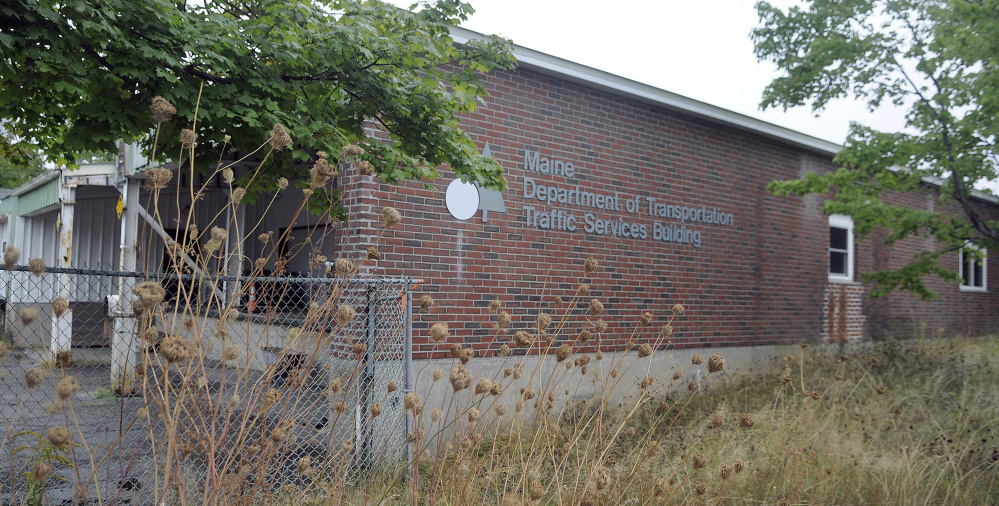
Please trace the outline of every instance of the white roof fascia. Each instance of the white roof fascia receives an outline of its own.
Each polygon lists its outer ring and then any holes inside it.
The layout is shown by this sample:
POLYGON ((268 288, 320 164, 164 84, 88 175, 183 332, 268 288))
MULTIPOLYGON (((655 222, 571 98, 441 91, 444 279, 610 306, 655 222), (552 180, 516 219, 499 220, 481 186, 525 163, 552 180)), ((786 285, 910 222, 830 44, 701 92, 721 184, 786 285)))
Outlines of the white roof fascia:
MULTIPOLYGON (((680 111, 716 122, 728 125, 829 155, 834 155, 842 149, 841 145, 718 107, 625 78, 517 45, 513 45, 514 56, 521 66, 596 88, 656 105, 680 111)), ((484 40, 489 38, 477 32, 454 26, 451 30, 451 36, 456 43, 462 44, 475 39, 484 40)))
MULTIPOLYGON (((970 196, 995 204, 999 204, 999 196, 994 195, 974 189, 970 190, 970 196)), ((941 187, 945 184, 946 180, 942 178, 927 175, 920 178, 922 182, 939 187, 941 187)), ((895 166, 888 167, 888 170, 894 172, 910 172, 907 168, 895 165, 895 166)))

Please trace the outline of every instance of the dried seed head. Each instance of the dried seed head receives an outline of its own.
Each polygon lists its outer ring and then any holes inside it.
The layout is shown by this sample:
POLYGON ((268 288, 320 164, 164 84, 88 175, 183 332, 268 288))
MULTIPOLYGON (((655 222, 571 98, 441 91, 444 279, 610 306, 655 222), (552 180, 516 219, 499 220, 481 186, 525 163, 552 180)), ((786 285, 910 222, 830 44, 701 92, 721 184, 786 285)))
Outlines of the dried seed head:
POLYGON ((531 387, 526 387, 522 392, 522 396, 524 400, 529 400, 533 399, 536 395, 536 391, 531 387))
POLYGON ((270 436, 271 440, 275 442, 280 442, 286 440, 288 437, 288 431, 282 426, 278 426, 273 429, 270 436))
POLYGON ((281 177, 277 179, 276 184, 279 190, 283 190, 286 189, 289 183, 288 179, 284 177, 281 177))
POLYGON ((456 392, 469 387, 472 383, 473 379, 471 374, 464 366, 460 365, 453 368, 450 373, 449 380, 452 387, 456 392))
POLYGON ((479 419, 480 415, 480 411, 476 408, 474 407, 470 407, 467 413, 467 417, 469 421, 470 422, 474 422, 479 419))
POLYGON ((362 343, 355 343, 352 348, 352 351, 358 359, 362 359, 365 354, 367 350, 367 345, 362 343))
POLYGON ((27 307, 21 311, 20 317, 24 325, 29 325, 34 322, 37 317, 39 312, 37 308, 33 307, 27 307))
POLYGON ((681 372, 680 371, 676 371, 673 376, 673 380, 675 381, 680 379, 682 376, 681 372))
POLYGON ((445 373, 442 369, 435 369, 432 374, 432 380, 435 382, 441 379, 445 373))
POLYGON ((653 491, 653 496, 658 497, 666 493, 669 489, 669 485, 667 479, 661 477, 655 480, 653 491))
POLYGON ((647 343, 645 343, 639 346, 639 350, 638 354, 640 358, 643 358, 651 356, 653 352, 652 346, 647 343))
POLYGON ((689 391, 693 391, 697 390, 698 386, 698 384, 694 381, 690 381, 687 387, 689 391))
POLYGON ((230 168, 226 168, 222 170, 222 178, 225 183, 230 184, 234 181, 234 171, 230 168))
POLYGON ((648 389, 654 384, 655 380, 652 376, 646 375, 642 380, 640 384, 640 386, 642 390, 646 390, 648 389))
POLYGON ((507 408, 505 404, 496 404, 493 409, 494 409, 495 414, 499 417, 500 417, 504 416, 507 411, 507 408))
POLYGON ((745 462, 741 460, 737 460, 734 465, 734 469, 736 473, 740 473, 746 468, 746 464, 745 462))
POLYGON ((594 316, 600 315, 604 310, 604 306, 599 300, 595 299, 591 299, 589 306, 589 313, 594 316))
POLYGON ((344 146, 341 152, 341 158, 347 158, 356 157, 361 155, 365 153, 365 150, 361 147, 355 144, 349 144, 344 146))
POLYGON ((584 271, 587 275, 592 272, 598 268, 598 261, 590 256, 584 263, 584 271))
POLYGON ((34 258, 29 261, 29 269, 34 275, 39 276, 45 271, 46 265, 44 259, 40 258, 34 258))
POLYGON ((417 429, 412 431, 407 434, 407 443, 417 443, 423 439, 424 435, 424 431, 421 429, 417 429))
POLYGON ((341 277, 345 277, 351 273, 354 269, 354 265, 350 260, 343 258, 338 258, 334 263, 334 271, 337 276, 341 277))
POLYGON ((792 380, 792 378, 788 375, 784 375, 781 379, 781 383, 783 384, 787 384, 791 382, 792 380))
POLYGON ((439 421, 442 415, 442 411, 438 408, 434 408, 431 412, 430 417, 431 415, 431 422, 435 422, 439 421))
POLYGON ((139 283, 132 288, 133 300, 133 309, 137 308, 139 313, 146 312, 162 302, 166 294, 165 289, 157 282, 149 281, 139 283))
POLYGON ((154 122, 159 123, 170 121, 177 111, 176 107, 172 105, 169 101, 160 96, 155 96, 150 105, 150 109, 152 113, 152 118, 154 122))
POLYGON ((56 391, 60 400, 66 400, 73 396, 79 389, 79 383, 75 377, 67 375, 58 383, 56 391))
POLYGON ((719 372, 723 370, 726 363, 725 359, 720 355, 722 354, 716 352, 710 355, 708 359, 708 372, 711 373, 719 372))
POLYGON ((517 347, 527 347, 532 345, 534 341, 533 337, 528 333, 524 331, 517 331, 514 336, 514 340, 517 347))
POLYGON ((387 391, 389 394, 397 390, 398 390, 398 386, 396 382, 394 381, 390 381, 386 387, 387 391))
POLYGON ((566 360, 572 353, 572 348, 567 344, 562 344, 556 351, 556 360, 560 363, 566 360))
POLYGON ((482 377, 476 383, 474 391, 475 394, 480 394, 487 393, 491 390, 493 382, 487 378, 482 377))
POLYGON ((667 338, 673 335, 673 328, 671 324, 668 323, 661 328, 660 332, 662 336, 667 338))
POLYGON ((550 325, 552 320, 550 316, 546 313, 540 313, 537 318, 537 325, 539 332, 543 332, 550 325))
POLYGON ((270 133, 271 133, 270 143, 273 149, 280 150, 292 143, 292 139, 291 137, 283 125, 279 123, 275 123, 270 133))
POLYGON ((740 417, 740 421, 739 423, 740 427, 745 428, 750 428, 756 423, 751 415, 747 413, 748 414, 744 414, 740 417))
POLYGON ((299 459, 296 466, 299 473, 302 474, 307 474, 311 471, 310 465, 311 467, 311 457, 307 455, 299 459))
POLYGON ((712 416, 711 423, 712 428, 718 428, 724 425, 725 421, 725 417, 719 413, 717 413, 712 416))
POLYGON ((887 392, 886 391, 885 388, 878 386, 880 387, 876 387, 876 392, 879 394, 877 395, 882 395, 887 392))
POLYGON ((447 339, 449 335, 449 328, 447 324, 443 322, 438 322, 431 326, 429 334, 432 342, 439 343, 447 339))
POLYGON ((383 223, 386 228, 389 228, 400 223, 401 221, 401 214, 395 209, 391 207, 385 207, 383 210, 383 223))
POLYGON ((350 323, 354 319, 355 311, 353 307, 346 305, 340 305, 335 317, 338 326, 343 327, 350 323))
POLYGON ((12 270, 17 264, 20 259, 20 251, 16 248, 12 246, 8 246, 4 252, 4 268, 7 270, 12 270))
POLYGON ((37 483, 45 483, 52 472, 52 465, 46 462, 42 461, 36 461, 32 469, 32 475, 37 483))
POLYGON ((704 468, 707 464, 707 459, 705 455, 701 453, 696 453, 693 457, 692 465, 696 469, 704 468))
POLYGON ((704 357, 699 353, 694 353, 691 359, 691 363, 694 365, 699 365, 703 363, 704 361, 704 357))
POLYGON ((595 470, 593 477, 594 481, 594 485, 597 490, 602 490, 606 488, 611 485, 612 478, 610 470, 605 467, 600 467, 595 470))
POLYGON ((170 363, 180 362, 188 359, 191 355, 191 347, 187 340, 177 335, 171 335, 164 338, 160 345, 160 354, 170 363))
POLYGON ((52 309, 53 315, 57 318, 61 317, 69 308, 68 301, 64 298, 60 297, 52 300, 52 309))
POLYGON ((514 366, 512 375, 515 380, 521 378, 523 374, 524 366, 524 362, 519 362, 514 366))
POLYGON ((428 294, 423 294, 419 300, 419 304, 420 310, 426 310, 435 305, 436 305, 436 301, 432 296, 428 294))
POLYGON ((339 392, 342 386, 342 382, 341 378, 337 377, 331 381, 328 387, 331 393, 336 394, 339 392))
POLYGON ((180 140, 184 148, 188 149, 192 149, 194 146, 197 138, 197 134, 193 130, 189 129, 182 129, 180 136, 180 140))
POLYGON ((413 392, 408 392, 404 397, 404 408, 407 410, 412 410, 419 402, 419 396, 413 392))
POLYGON ((679 303, 678 303, 673 306, 672 311, 675 315, 679 315, 683 313, 685 309, 683 305, 679 303))
POLYGON ((498 310, 501 306, 501 302, 497 299, 492 301, 491 301, 489 305, 489 310, 490 312, 494 312, 498 310))
POLYGON ((61 426, 55 426, 48 429, 46 433, 46 437, 53 446, 60 447, 69 442, 71 438, 71 432, 67 427, 61 426))
POLYGON ((493 382, 491 386, 489 391, 490 395, 497 396, 501 395, 503 390, 502 391, 502 386, 501 384, 497 382, 493 382))
POLYGON ((506 344, 502 344, 498 352, 499 355, 504 357, 509 356, 513 353, 512 352, 511 348, 506 344))
POLYGON ((603 352, 598 350, 594 355, 596 360, 601 360, 605 357, 604 356, 603 352))
POLYGON ((642 328, 651 324, 653 320, 653 316, 652 313, 648 312, 644 312, 640 321, 642 328))
POLYGON ((695 489, 696 494, 699 496, 706 494, 707 490, 707 486, 705 482, 704 483, 703 481, 696 484, 695 489))
POLYGON ((371 418, 376 418, 382 413, 383 409, 381 404, 377 402, 373 402, 370 406, 369 410, 371 418))
POLYGON ((234 346, 229 346, 224 349, 222 356, 223 360, 228 361, 236 360, 239 356, 239 350, 238 346, 232 345, 234 346))
POLYGON ((544 497, 545 491, 544 487, 541 483, 537 481, 533 481, 531 485, 528 493, 529 497, 532 502, 539 501, 544 497))
POLYGON ((376 246, 371 246, 367 248, 366 259, 371 260, 379 260, 383 257, 380 252, 376 246))
POLYGON ((607 330, 608 326, 608 325, 604 320, 600 319, 594 323, 594 329, 597 333, 601 333, 607 330))
POLYGON ((525 405, 524 401, 520 400, 518 400, 515 404, 515 412, 518 413, 522 412, 525 406, 525 405))
POLYGON ((377 174, 375 168, 369 161, 365 160, 361 160, 358 164, 358 169, 360 174, 364 176, 369 176, 377 174))
POLYGON ((870 361, 874 364, 878 364, 880 361, 879 357, 873 356, 870 359, 870 361))
POLYGON ((237 204, 241 203, 246 193, 246 189, 241 187, 237 187, 232 191, 231 198, 232 203, 237 204))
MULTIPOLYGON (((844 377, 838 374, 834 374, 834 378, 836 381, 840 381, 844 380, 844 377)), ((788 378, 788 381, 790 381, 790 377, 784 376, 788 378)))

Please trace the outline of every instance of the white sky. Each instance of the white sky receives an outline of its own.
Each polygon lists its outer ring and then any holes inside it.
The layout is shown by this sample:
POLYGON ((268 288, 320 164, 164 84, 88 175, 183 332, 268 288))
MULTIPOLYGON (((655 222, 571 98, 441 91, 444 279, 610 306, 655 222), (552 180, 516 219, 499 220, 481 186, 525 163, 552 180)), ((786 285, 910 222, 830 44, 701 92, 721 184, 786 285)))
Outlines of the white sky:
MULTIPOLYGON (((753 0, 680 1, 676 0, 622 0, 595 2, 588 0, 470 0, 477 12, 462 26, 481 33, 501 35, 522 46, 611 73, 837 143, 844 142, 850 120, 884 130, 897 131, 904 127, 904 112, 885 108, 872 115, 861 102, 842 101, 821 112, 817 119, 807 106, 785 111, 778 109, 760 111, 758 106, 764 87, 778 74, 774 66, 756 61, 749 33, 759 23, 753 0)), ((770 0, 774 4, 786 9, 794 0, 770 0)), ((399 6, 408 6, 411 0, 392 0, 399 6)))

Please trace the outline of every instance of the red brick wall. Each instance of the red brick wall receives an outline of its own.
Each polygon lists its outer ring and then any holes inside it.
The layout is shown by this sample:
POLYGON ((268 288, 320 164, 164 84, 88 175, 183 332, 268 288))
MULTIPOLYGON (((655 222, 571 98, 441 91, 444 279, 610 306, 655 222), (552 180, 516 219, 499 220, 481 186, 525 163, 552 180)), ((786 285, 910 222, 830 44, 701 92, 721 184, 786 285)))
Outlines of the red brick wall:
POLYGON ((464 223, 451 218, 444 204, 444 189, 454 176, 445 171, 430 192, 417 182, 390 187, 346 171, 340 182, 352 217, 344 236, 345 255, 358 258, 380 229, 380 209, 391 205, 403 214, 403 223, 385 234, 378 245, 384 256, 367 271, 377 275, 408 275, 425 279, 420 291, 431 293, 440 303, 429 315, 417 316, 413 331, 418 359, 448 348, 429 345, 425 328, 440 320, 452 328, 452 341, 495 349, 518 329, 527 329, 540 310, 551 313, 557 322, 568 306, 553 307, 552 298, 559 295, 568 303, 583 279, 583 260, 592 255, 601 265, 587 281, 593 290, 572 313, 564 337, 577 335, 590 297, 604 302, 610 329, 602 340, 604 350, 624 343, 643 310, 655 314, 655 330, 667 321, 671 306, 681 302, 687 310, 676 322, 673 342, 680 347, 789 343, 818 339, 822 334, 827 265, 828 223, 817 198, 778 198, 766 193, 767 182, 832 168, 828 158, 765 137, 524 70, 487 76, 491 98, 463 123, 481 148, 486 142, 506 172, 509 188, 504 194, 507 213, 490 212, 487 224, 479 213, 464 223), (543 230, 526 224, 525 204, 545 212, 553 207, 523 196, 525 174, 540 182, 641 199, 640 213, 605 211, 568 204, 556 206, 577 218, 578 232, 543 230), (714 208, 734 216, 734 225, 685 224, 701 233, 701 247, 652 240, 654 222, 682 225, 676 220, 648 216, 646 196, 675 205, 714 208), (581 230, 586 211, 615 222, 619 219, 645 225, 648 239, 597 236, 581 230), (524 148, 574 163, 574 178, 525 173, 524 148), (511 331, 499 332, 490 327, 486 306, 495 298, 515 317, 511 331))
MULTIPOLYGON (((961 291, 958 283, 943 280, 934 276, 927 279, 927 286, 939 295, 935 300, 927 301, 908 293, 898 292, 879 299, 864 298, 864 311, 867 315, 866 335, 878 339, 896 336, 923 336, 930 337, 942 334, 959 333, 973 334, 995 333, 999 325, 999 252, 990 252, 991 258, 986 259, 986 284, 988 291, 984 293, 961 291)), ((918 237, 899 242, 892 249, 883 245, 885 234, 877 232, 858 245, 858 272, 902 267, 919 252, 937 250, 940 246, 931 238, 918 237)), ((939 210, 951 216, 964 216, 960 205, 953 202, 940 204, 938 191, 928 189, 922 193, 890 194, 883 196, 887 203, 916 209, 939 210)), ((978 210, 989 219, 999 219, 999 207, 978 202, 978 210)), ((946 254, 941 261, 943 267, 958 271, 959 255, 955 252, 946 254)))

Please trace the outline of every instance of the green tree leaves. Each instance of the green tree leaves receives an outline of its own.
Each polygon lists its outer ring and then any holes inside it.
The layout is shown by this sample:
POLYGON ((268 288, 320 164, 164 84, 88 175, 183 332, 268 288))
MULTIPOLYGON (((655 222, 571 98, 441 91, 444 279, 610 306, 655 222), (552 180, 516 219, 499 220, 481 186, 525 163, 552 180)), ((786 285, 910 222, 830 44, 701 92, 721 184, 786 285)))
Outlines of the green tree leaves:
POLYGON ((916 236, 934 239, 936 250, 918 254, 905 267, 865 273, 864 279, 876 282, 875 296, 901 288, 931 299, 935 295, 922 280, 930 274, 956 281, 956 274, 940 266, 940 258, 970 243, 994 250, 999 246, 999 223, 975 195, 975 184, 999 178, 996 144, 999 135, 999 1, 956 0, 812 0, 784 12, 763 1, 757 4, 761 25, 752 34, 758 58, 776 63, 785 73, 766 88, 761 107, 786 107, 809 105, 817 112, 839 97, 865 98, 873 110, 886 101, 908 106, 907 132, 885 133, 853 123, 844 148, 834 160, 845 168, 834 173, 771 184, 771 192, 785 195, 826 194, 825 212, 852 215, 860 237, 878 232, 889 245, 916 236), (936 204, 921 210, 902 204, 897 196, 922 189, 936 185, 941 195, 936 204), (963 216, 957 220, 939 210, 949 204, 958 206, 963 216))
POLYGON ((498 164, 481 156, 458 124, 458 114, 475 109, 476 99, 486 94, 478 73, 515 64, 507 41, 501 39, 456 46, 448 31, 472 12, 468 4, 453 0, 441 0, 412 13, 376 1, 248 0, 195 2, 108 0, 22 0, 0 6, 0 66, 0 113, 22 139, 33 140, 47 156, 73 162, 82 151, 114 151, 116 140, 143 140, 155 127, 147 105, 159 94, 178 107, 178 117, 162 129, 159 153, 177 158, 180 128, 191 128, 197 104, 198 156, 218 148, 227 134, 236 150, 251 151, 264 142, 273 123, 285 124, 295 141, 294 148, 279 154, 275 172, 307 161, 316 149, 338 154, 345 144, 357 142, 368 150, 366 157, 386 181, 434 178, 439 164, 447 164, 461 177, 487 187, 502 188, 505 184, 498 164))

